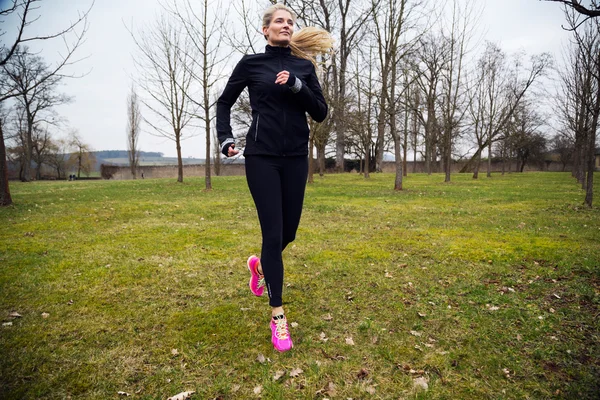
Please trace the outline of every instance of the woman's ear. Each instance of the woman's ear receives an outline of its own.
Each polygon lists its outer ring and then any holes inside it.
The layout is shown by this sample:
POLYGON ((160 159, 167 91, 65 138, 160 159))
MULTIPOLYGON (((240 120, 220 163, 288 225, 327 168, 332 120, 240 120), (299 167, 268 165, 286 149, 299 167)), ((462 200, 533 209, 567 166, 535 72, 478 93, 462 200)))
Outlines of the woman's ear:
POLYGON ((267 36, 268 28, 269 27, 264 26, 262 28, 263 36, 264 34, 265 38, 269 37, 267 36))

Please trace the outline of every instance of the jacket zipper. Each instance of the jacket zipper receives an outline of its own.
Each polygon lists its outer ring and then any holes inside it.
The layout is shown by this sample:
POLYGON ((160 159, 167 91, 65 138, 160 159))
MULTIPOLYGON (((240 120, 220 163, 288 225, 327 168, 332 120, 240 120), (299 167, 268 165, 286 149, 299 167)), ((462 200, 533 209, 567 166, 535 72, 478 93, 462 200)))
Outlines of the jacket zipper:
POLYGON ((257 120, 255 130, 255 142, 257 142, 258 130, 259 124, 260 114, 257 115, 257 120))
MULTIPOLYGON (((285 106, 282 107, 283 121, 283 142, 282 155, 285 156, 286 140, 286 134, 285 130, 286 126, 286 119, 285 106)), ((279 62, 280 60, 280 71, 284 71, 283 56, 284 55, 280 55, 279 62)))

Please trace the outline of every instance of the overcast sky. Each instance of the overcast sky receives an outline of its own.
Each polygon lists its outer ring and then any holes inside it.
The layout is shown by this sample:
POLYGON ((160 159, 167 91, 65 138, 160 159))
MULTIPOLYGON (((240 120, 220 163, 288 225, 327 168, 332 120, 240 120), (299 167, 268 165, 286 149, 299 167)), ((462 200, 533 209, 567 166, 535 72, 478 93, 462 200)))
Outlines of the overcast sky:
MULTIPOLYGON (((78 53, 80 57, 87 57, 70 70, 75 73, 87 73, 83 78, 69 80, 62 88, 62 92, 74 97, 74 102, 56 109, 66 121, 62 130, 63 135, 69 129, 77 130, 82 138, 96 150, 109 150, 126 149, 126 100, 135 70, 132 59, 135 49, 132 39, 125 26, 142 27, 154 19, 161 9, 159 0, 96 0, 90 15, 86 41, 78 53)), ((480 21, 482 30, 486 32, 485 39, 497 42, 508 54, 522 49, 529 54, 550 52, 559 60, 562 47, 570 35, 560 27, 565 22, 562 8, 556 3, 542 2, 538 0, 475 0, 485 7, 480 21)), ((91 4, 91 0, 46 0, 41 3, 41 16, 30 31, 49 32, 56 31, 76 18, 78 10, 84 10, 91 4)), ((144 151, 159 151, 168 156, 175 156, 175 144, 171 141, 150 135, 148 125, 143 125, 139 148, 144 151)), ((185 141, 183 145, 183 156, 203 158, 205 153, 203 144, 206 139, 202 136, 196 136, 185 141)), ((49 61, 65 48, 59 41, 43 42, 40 54, 49 61)), ((6 29, 9 33, 0 40, 9 40, 11 22, 6 20, 6 29)), ((8 0, 0 0, 3 9, 8 4, 8 0)), ((225 5, 236 0, 223 0, 225 5)))

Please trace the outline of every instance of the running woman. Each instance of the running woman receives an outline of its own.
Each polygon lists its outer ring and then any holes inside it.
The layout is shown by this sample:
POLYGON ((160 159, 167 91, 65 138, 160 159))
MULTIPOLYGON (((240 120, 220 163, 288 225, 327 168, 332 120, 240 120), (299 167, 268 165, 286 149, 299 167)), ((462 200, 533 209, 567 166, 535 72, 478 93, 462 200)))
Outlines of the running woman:
POLYGON ((246 137, 246 146, 244 152, 247 183, 256 207, 262 234, 262 246, 260 257, 249 256, 247 263, 250 274, 250 289, 255 296, 262 296, 266 286, 272 313, 270 324, 273 348, 281 352, 290 350, 293 345, 283 307, 282 298, 284 271, 282 252, 295 238, 301 215, 308 171, 308 152, 309 130, 306 113, 319 123, 326 119, 328 108, 315 72, 315 55, 329 51, 332 46, 332 39, 328 32, 314 27, 306 27, 294 34, 296 17, 286 5, 276 4, 267 9, 263 15, 262 32, 268 43, 264 53, 244 56, 235 68, 217 104, 217 131, 222 153, 229 158, 238 154, 230 123, 230 110, 243 90, 248 88, 252 113, 252 122, 246 137))

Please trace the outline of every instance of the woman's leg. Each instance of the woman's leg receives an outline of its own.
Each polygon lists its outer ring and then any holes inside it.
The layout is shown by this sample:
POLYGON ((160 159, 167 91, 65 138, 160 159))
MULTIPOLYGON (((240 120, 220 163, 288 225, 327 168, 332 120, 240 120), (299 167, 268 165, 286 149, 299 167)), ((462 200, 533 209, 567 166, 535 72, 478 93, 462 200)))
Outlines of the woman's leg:
POLYGON ((282 160, 284 163, 281 175, 282 208, 283 218, 282 241, 282 251, 295 239, 302 212, 303 204, 308 173, 308 161, 307 157, 289 157, 282 160))
POLYGON ((248 156, 245 161, 246 167, 246 176, 249 188, 256 206, 262 233, 261 268, 264 275, 270 300, 269 303, 273 308, 282 307, 283 265, 281 253, 282 249, 283 216, 282 205, 281 168, 278 157, 258 156, 248 156))

